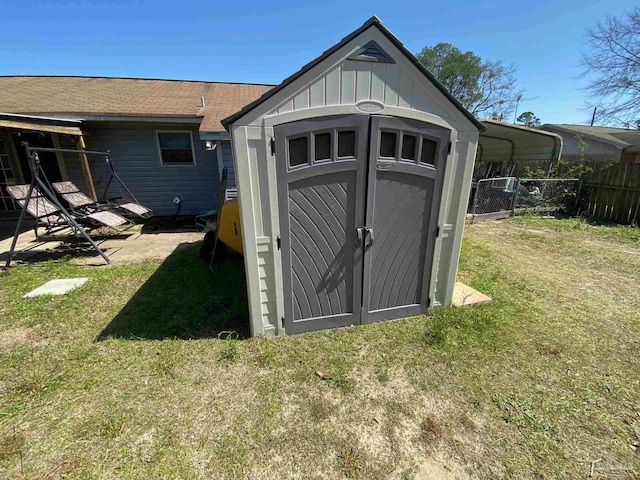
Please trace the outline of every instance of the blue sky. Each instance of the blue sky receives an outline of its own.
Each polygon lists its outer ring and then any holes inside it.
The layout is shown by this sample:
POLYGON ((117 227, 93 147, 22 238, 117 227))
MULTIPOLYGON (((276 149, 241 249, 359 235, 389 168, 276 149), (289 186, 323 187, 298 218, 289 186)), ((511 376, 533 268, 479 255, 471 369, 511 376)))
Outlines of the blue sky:
POLYGON ((268 2, 234 1, 73 1, 4 0, 0 13, 0 75, 32 74, 114 76, 264 83, 278 83, 376 14, 412 53, 439 42, 449 42, 463 50, 470 50, 486 59, 499 59, 519 65, 518 86, 527 90, 519 111, 532 111, 546 123, 581 123, 590 116, 584 111, 586 79, 580 78, 580 53, 586 50, 585 30, 609 14, 620 15, 637 5, 630 0, 539 2, 497 1, 413 2, 383 1, 350 2, 344 1, 268 2))

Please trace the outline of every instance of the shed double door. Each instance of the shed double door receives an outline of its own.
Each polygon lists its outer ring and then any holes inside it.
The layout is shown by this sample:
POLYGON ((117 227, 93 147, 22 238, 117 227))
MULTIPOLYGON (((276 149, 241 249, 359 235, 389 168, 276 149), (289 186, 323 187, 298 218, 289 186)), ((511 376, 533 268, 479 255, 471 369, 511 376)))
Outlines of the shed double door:
POLYGON ((296 333, 412 316, 426 311, 444 167, 450 132, 445 129, 413 120, 373 115, 349 115, 294 122, 275 128, 285 313, 284 322, 287 333, 296 333))

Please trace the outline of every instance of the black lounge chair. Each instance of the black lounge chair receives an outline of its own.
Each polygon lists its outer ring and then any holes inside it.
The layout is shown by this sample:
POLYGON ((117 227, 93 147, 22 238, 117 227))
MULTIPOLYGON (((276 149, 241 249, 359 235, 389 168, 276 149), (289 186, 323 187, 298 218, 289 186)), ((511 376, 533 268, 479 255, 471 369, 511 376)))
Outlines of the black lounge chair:
POLYGON ((57 193, 75 210, 93 210, 116 209, 126 216, 135 216, 146 219, 153 216, 153 211, 144 206, 134 202, 119 203, 113 202, 96 202, 82 192, 73 182, 66 181, 51 184, 57 193))
MULTIPOLYGON (((37 223, 36 228, 40 225, 45 227, 47 233, 51 233, 54 230, 60 227, 68 227, 69 223, 65 214, 52 202, 46 197, 35 187, 34 187, 27 205, 27 212, 35 218, 37 223)), ((73 211, 73 220, 79 223, 90 227, 105 226, 115 229, 120 226, 125 224, 130 223, 127 219, 118 214, 106 209, 79 214, 73 211)), ((7 192, 11 195, 20 206, 24 207, 27 197, 29 191, 30 185, 6 186, 7 192)))

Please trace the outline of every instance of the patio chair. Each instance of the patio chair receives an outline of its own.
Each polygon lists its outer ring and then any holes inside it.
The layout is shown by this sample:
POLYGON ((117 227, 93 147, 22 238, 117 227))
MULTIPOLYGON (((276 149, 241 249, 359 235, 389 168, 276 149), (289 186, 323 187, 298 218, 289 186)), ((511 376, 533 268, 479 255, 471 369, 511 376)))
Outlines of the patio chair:
POLYGON ((124 203, 110 202, 96 202, 82 192, 73 182, 67 181, 51 184, 57 193, 74 209, 88 211, 101 211, 107 209, 118 209, 125 215, 133 215, 142 218, 150 218, 153 214, 152 210, 137 203, 131 202, 124 203))
MULTIPOLYGON (((69 222, 65 214, 50 200, 45 196, 34 186, 33 190, 27 206, 27 212, 36 219, 36 230, 38 225, 43 225, 48 234, 59 227, 65 227, 69 226, 69 222)), ((129 223, 127 219, 116 213, 106 209, 78 215, 74 212, 73 219, 77 222, 92 227, 99 225, 106 226, 115 229, 120 226, 129 223)), ((7 192, 12 196, 19 205, 23 207, 27 201, 27 196, 29 191, 30 185, 6 186, 7 192)))

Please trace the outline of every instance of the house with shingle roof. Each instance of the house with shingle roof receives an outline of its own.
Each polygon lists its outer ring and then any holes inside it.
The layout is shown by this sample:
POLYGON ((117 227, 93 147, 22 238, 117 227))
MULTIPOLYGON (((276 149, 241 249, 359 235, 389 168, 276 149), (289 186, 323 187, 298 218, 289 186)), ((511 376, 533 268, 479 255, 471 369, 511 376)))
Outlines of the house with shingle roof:
POLYGON ((566 124, 545 124, 540 129, 559 134, 563 140, 563 147, 562 158, 569 160, 582 160, 590 162, 607 162, 640 163, 640 130, 609 127, 566 124))
MULTIPOLYGON (((30 182, 30 173, 22 142, 27 141, 33 146, 61 148, 78 148, 80 138, 87 150, 110 150, 115 168, 140 201, 160 215, 176 214, 175 196, 181 198, 180 213, 190 215, 217 208, 221 168, 229 167, 228 183, 234 186, 233 165, 229 135, 221 124, 221 120, 236 112, 271 89, 271 85, 152 79, 50 76, 8 76, 0 78, 0 190, 0 215, 14 215, 17 208, 4 189, 6 185, 30 182)), ((41 154, 42 165, 50 182, 71 180, 89 193, 95 192, 97 197, 108 198, 118 195, 114 185, 108 185, 108 174, 103 158, 88 156, 89 179, 78 155, 50 152, 41 154)))

